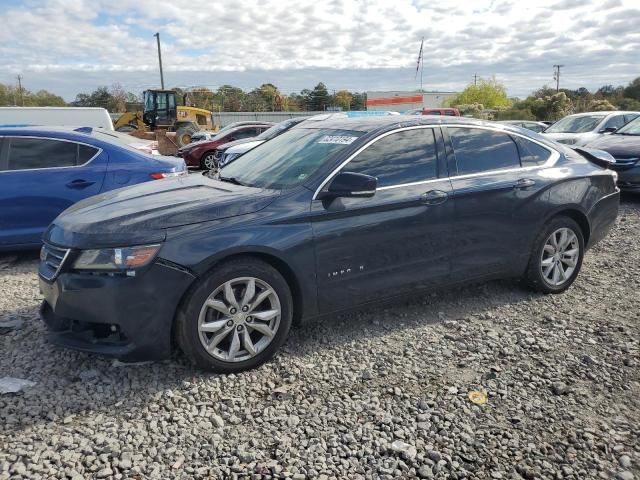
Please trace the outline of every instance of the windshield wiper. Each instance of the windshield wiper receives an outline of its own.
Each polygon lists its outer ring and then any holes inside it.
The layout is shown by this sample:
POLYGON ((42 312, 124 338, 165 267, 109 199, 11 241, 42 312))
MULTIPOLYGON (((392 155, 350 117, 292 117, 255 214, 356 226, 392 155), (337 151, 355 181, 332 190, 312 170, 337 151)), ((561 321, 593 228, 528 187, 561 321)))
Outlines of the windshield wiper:
POLYGON ((225 177, 221 175, 219 175, 218 178, 221 182, 222 181, 234 184, 241 186, 247 186, 234 177, 225 177))

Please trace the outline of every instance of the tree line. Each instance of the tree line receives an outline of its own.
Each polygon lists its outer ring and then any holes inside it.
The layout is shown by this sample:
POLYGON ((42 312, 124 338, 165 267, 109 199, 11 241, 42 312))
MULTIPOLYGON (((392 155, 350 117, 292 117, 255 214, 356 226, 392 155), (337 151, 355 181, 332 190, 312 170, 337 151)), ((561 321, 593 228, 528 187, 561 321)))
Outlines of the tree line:
POLYGON ((640 76, 625 86, 604 85, 592 93, 584 87, 575 90, 567 89, 557 90, 546 85, 533 92, 526 99, 508 98, 505 86, 494 78, 485 79, 469 84, 462 92, 448 99, 447 105, 458 108, 463 115, 500 120, 556 120, 569 114, 593 111, 618 110, 630 110, 640 111, 640 76))
MULTIPOLYGON (((492 77, 469 84, 462 92, 448 99, 447 106, 459 108, 462 114, 499 120, 513 119, 528 120, 555 120, 571 113, 602 110, 640 110, 640 77, 620 86, 605 85, 592 92, 585 88, 556 90, 545 85, 524 99, 509 97, 505 86, 492 77)), ((366 94, 361 92, 351 92, 347 90, 329 91, 324 83, 320 82, 312 89, 304 89, 298 93, 284 94, 274 84, 266 83, 249 91, 230 85, 224 85, 215 90, 203 87, 186 89, 176 88, 179 104, 202 108, 213 111, 235 112, 242 111, 301 111, 366 110, 366 94)), ((45 90, 34 92, 16 86, 0 84, 0 105, 102 107, 113 113, 142 109, 141 93, 128 92, 118 83, 109 86, 102 86, 90 93, 79 93, 73 102, 66 103, 63 98, 45 90)))

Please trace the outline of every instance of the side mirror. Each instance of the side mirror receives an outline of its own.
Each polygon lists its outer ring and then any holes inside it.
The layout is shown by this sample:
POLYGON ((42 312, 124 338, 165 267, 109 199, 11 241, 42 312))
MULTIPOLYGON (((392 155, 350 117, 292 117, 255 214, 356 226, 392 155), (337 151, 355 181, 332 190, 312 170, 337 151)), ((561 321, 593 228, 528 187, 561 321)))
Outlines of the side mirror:
POLYGON ((340 172, 330 183, 327 190, 321 193, 321 198, 356 197, 371 197, 375 194, 377 187, 377 178, 373 177, 369 175, 351 172, 340 172))
POLYGON ((608 127, 601 130, 601 133, 612 133, 616 131, 618 129, 615 127, 608 127))

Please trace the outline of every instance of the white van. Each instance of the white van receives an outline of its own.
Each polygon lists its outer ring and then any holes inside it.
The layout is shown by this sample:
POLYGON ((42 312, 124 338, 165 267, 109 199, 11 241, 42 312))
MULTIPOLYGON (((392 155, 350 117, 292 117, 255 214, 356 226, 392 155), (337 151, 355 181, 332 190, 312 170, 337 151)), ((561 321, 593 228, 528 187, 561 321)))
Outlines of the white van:
POLYGON ((110 115, 106 109, 97 107, 0 107, 0 127, 13 126, 64 126, 101 128, 112 131, 114 130, 110 115))

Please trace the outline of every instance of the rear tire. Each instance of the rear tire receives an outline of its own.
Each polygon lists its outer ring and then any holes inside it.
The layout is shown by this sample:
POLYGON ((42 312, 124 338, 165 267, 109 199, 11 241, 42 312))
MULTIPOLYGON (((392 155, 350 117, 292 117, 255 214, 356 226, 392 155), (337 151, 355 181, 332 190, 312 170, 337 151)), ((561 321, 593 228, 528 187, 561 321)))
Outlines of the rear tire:
POLYGON ((191 136, 198 130, 191 125, 187 125, 181 127, 177 129, 176 134, 176 142, 179 148, 191 143, 191 136))
POLYGON ((293 303, 290 288, 280 273, 268 264, 253 258, 247 257, 228 261, 218 266, 195 286, 185 299, 177 315, 176 330, 177 343, 188 358, 198 367, 220 373, 235 373, 254 368, 271 359, 283 344, 291 327, 293 312, 293 303))
POLYGON ((583 233, 579 225, 570 217, 559 216, 552 219, 543 229, 536 240, 534 246, 524 278, 529 287, 535 290, 546 294, 551 293, 561 293, 570 287, 575 280, 581 268, 585 250, 583 233))

